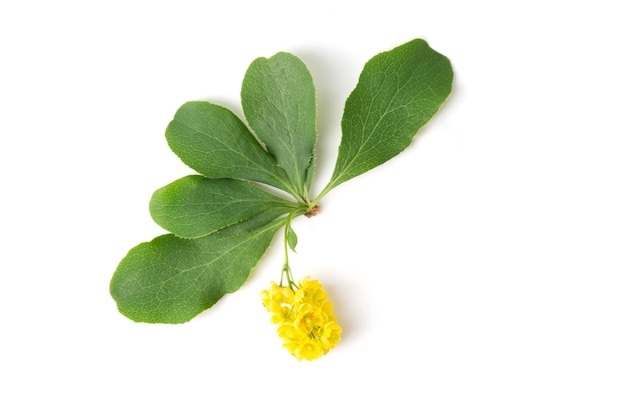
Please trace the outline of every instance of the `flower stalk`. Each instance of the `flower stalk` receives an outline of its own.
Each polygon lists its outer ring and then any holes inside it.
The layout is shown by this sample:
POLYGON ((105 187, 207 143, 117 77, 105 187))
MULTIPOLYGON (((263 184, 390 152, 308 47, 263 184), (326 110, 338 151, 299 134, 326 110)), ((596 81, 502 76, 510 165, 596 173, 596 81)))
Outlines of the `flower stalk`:
POLYGON ((328 300, 328 296, 321 283, 317 280, 313 280, 308 276, 298 283, 294 279, 289 263, 289 249, 295 249, 295 234, 291 228, 291 222, 299 211, 294 211, 286 219, 283 237, 284 261, 279 284, 272 282, 269 289, 261 292, 261 300, 267 311, 272 314, 270 322, 277 325, 277 333, 283 341, 283 346, 298 360, 313 360, 321 358, 339 343, 342 330, 334 315, 332 303, 328 300))

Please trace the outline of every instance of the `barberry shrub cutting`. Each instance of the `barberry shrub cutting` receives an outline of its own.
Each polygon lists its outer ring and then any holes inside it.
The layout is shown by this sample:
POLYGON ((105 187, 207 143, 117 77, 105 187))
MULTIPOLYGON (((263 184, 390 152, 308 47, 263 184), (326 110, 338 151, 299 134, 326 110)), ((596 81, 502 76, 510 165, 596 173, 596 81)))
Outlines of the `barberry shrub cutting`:
POLYGON ((180 107, 166 129, 165 136, 172 151, 187 165, 198 173, 181 178, 155 191, 148 206, 155 222, 169 232, 132 248, 119 264, 110 282, 110 292, 122 314, 137 322, 183 324, 212 306, 224 295, 238 290, 246 281, 278 231, 282 229, 284 260, 279 280, 261 293, 261 299, 288 351, 301 361, 320 358, 339 342, 341 331, 321 283, 308 277, 298 282, 294 279, 289 264, 289 252, 295 250, 298 238, 291 225, 296 217, 318 215, 321 200, 339 185, 387 161, 405 149, 419 130, 437 111, 450 93, 453 75, 449 60, 419 38, 379 54, 365 64, 355 88, 346 100, 341 126, 342 136, 331 178, 319 194, 311 196, 311 184, 315 174, 317 130, 316 94, 312 76, 303 62, 291 53, 280 52, 269 58, 258 58, 252 62, 245 74, 241 91, 241 101, 245 122, 224 106, 204 101, 190 101, 180 107))

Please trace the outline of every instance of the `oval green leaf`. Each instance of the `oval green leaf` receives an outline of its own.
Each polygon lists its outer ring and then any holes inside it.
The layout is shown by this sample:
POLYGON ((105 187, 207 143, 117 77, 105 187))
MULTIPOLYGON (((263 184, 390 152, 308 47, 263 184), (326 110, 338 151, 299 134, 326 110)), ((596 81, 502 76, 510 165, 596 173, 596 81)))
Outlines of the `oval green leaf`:
POLYGON ((188 166, 208 178, 231 178, 258 181, 281 189, 293 193, 286 174, 277 164, 275 158, 265 151, 253 135, 238 117, 228 109, 209 102, 193 101, 186 103, 179 108, 166 130, 165 135, 171 149, 188 166))
POLYGON ((220 231, 204 237, 192 240, 182 239, 170 234, 158 237, 149 242, 143 243, 132 249, 120 263, 110 283, 110 293, 116 302, 120 312, 134 321, 152 323, 184 323, 215 304, 224 295, 238 290, 248 278, 251 271, 268 248, 272 238, 283 222, 277 221, 260 228, 243 234, 228 234, 220 231))
POLYGON ((313 79, 305 64, 294 55, 285 52, 281 52, 269 58, 258 58, 251 63, 244 77, 241 93, 242 108, 246 119, 251 128, 284 170, 302 198, 307 198, 313 167, 313 156, 316 137, 316 100, 313 79))
POLYGON ((177 180, 162 188, 155 191, 150 202, 150 212, 155 222, 168 231, 182 238, 197 238, 268 212, 273 214, 273 219, 293 209, 296 205, 262 190, 260 187, 246 181, 231 179, 210 179, 197 175, 191 175, 177 180))
POLYGON ((450 93, 453 75, 449 59, 434 50, 422 39, 416 39, 387 52, 380 53, 367 62, 360 76, 358 84, 346 101, 342 122, 342 138, 335 167, 328 190, 383 163, 400 153, 410 144, 417 131, 434 115, 450 93))
POLYGON ((290 225, 286 227, 288 228, 287 232, 287 242, 289 246, 290 249, 295 252, 298 240, 297 235, 290 225))

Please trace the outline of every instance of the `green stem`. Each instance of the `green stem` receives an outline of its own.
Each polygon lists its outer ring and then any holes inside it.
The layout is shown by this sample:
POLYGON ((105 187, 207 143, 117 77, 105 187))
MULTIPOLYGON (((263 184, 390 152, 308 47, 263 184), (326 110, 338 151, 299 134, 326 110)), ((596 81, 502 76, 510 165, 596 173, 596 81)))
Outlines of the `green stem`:
POLYGON ((304 206, 299 206, 289 213, 285 221, 283 233, 283 240, 284 262, 281 273, 280 285, 282 288, 285 278, 288 286, 295 291, 298 287, 293 277, 289 263, 289 251, 288 238, 292 220, 298 216, 305 214, 309 211, 308 204, 304 206))
POLYGON ((313 201, 309 203, 309 208, 313 209, 312 208, 318 205, 322 198, 336 186, 335 180, 331 178, 331 180, 320 193, 313 201))

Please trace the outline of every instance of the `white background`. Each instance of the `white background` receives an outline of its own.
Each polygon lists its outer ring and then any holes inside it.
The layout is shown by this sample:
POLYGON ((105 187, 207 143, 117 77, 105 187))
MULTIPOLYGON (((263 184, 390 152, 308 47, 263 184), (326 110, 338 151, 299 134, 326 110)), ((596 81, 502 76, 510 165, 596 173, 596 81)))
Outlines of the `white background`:
POLYGON ((3 2, 0 8, 0 243, 0 416, 7 417, 235 417, 262 416, 397 417, 626 417, 626 165, 624 16, 616 1, 456 1, 264 2, 3 2), (301 242, 291 264, 297 276, 312 275, 326 284, 344 331, 342 343, 321 361, 299 363, 283 349, 257 294, 279 275, 282 254, 277 240, 243 288, 184 326, 136 324, 119 314, 108 292, 109 279, 129 248, 164 232, 151 221, 147 207, 152 191, 191 172, 168 148, 162 132, 178 107, 187 100, 206 99, 231 107, 239 115, 240 82, 251 60, 283 50, 301 56, 314 76, 318 93, 320 162, 314 187, 318 193, 330 177, 340 136, 339 124, 344 101, 369 57, 415 38, 423 38, 452 61, 455 74, 453 94, 408 150, 390 162, 335 189, 323 200, 321 216, 294 222, 301 242))

